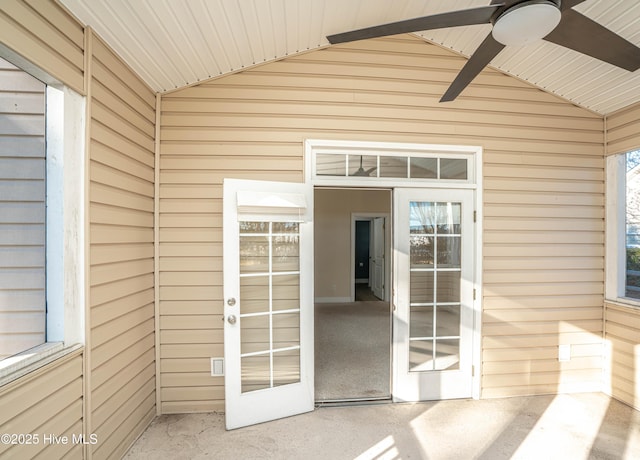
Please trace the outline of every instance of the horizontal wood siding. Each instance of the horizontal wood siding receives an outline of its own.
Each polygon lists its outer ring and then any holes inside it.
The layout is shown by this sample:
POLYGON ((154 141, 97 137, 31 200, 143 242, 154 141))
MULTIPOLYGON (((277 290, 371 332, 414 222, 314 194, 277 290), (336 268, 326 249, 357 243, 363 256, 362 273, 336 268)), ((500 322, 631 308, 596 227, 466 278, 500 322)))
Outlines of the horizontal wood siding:
MULTIPOLYGON (((487 148, 484 163, 483 313, 482 317, 483 339, 482 360, 483 364, 482 397, 489 397, 582 391, 601 391, 604 258, 604 190, 602 125, 599 119, 591 135, 581 135, 578 126, 564 128, 567 139, 561 144, 575 148, 575 153, 552 154, 544 149, 528 151, 526 138, 519 150, 494 152, 487 148), (558 362, 559 345, 571 345, 571 361, 558 362)), ((557 128, 565 126, 559 121, 557 128)))
POLYGON ((605 306, 605 341, 607 349, 607 360, 605 368, 605 380, 608 393, 614 397, 640 410, 640 308, 627 307, 608 303, 605 306))
POLYGON ((83 356, 81 352, 75 352, 58 360, 0 388, 0 433, 38 435, 38 441, 28 445, 14 445, 0 442, 0 459, 25 459, 29 458, 46 459, 83 459, 83 445, 77 443, 47 442, 44 435, 54 435, 59 439, 66 435, 70 441, 73 435, 78 436, 83 433, 83 356))
POLYGON ((1 0, 0 5, 0 43, 4 44, 52 76, 79 93, 84 94, 84 27, 55 0, 1 0))
MULTIPOLYGON (((92 42, 90 93, 87 103, 91 116, 89 120, 89 222, 89 311, 86 320, 89 324, 88 349, 86 353, 89 369, 86 403, 91 410, 86 432, 98 435, 98 443, 90 447, 94 459, 121 457, 129 446, 155 416, 154 258, 154 178, 155 94, 114 54, 92 34, 88 41, 92 42)), ((84 94, 85 34, 83 27, 55 0, 8 0, 0 2, 0 42, 72 89, 84 94)), ((81 374, 83 356, 78 356, 73 366, 56 361, 51 372, 37 372, 0 390, 0 421, 4 424, 5 406, 25 414, 21 420, 33 414, 30 407, 36 408, 34 420, 49 433, 82 433, 82 409, 83 382, 74 376, 81 374), (72 406, 62 406, 71 396, 78 394, 72 406), (42 394, 50 395, 45 402, 33 405, 42 394), (54 422, 40 422, 41 417, 50 417, 54 422), (73 422, 68 422, 70 413, 74 413, 73 422)), ((79 445, 67 452, 58 447, 42 451, 43 458, 81 458, 83 446, 79 445)), ((30 432, 28 422, 2 427, 4 432, 30 432)), ((23 264, 36 265, 38 257, 22 257, 23 264)), ((16 191, 23 201, 32 195, 21 189, 16 191)), ((0 225, 7 223, 7 213, 1 213, 0 225)), ((39 452, 28 450, 28 455, 17 458, 30 458, 39 452)), ((28 175, 33 169, 25 167, 22 174, 28 175)), ((43 218, 32 223, 43 224, 43 218)), ((18 452, 10 449, 10 457, 18 452)), ((21 179, 36 180, 30 176, 21 179)))
MULTIPOLYGON (((38 311, 32 313, 42 317, 42 327, 37 342, 44 342, 44 314, 45 168, 45 123, 44 119, 45 85, 31 77, 17 79, 14 71, 11 82, 17 85, 11 90, 3 83, 0 92, 0 149, 3 153, 0 163, 0 227, 0 239, 10 234, 25 245, 17 251, 0 242, 0 262, 8 262, 14 275, 11 284, 22 292, 16 296, 0 295, 2 299, 10 299, 11 308, 26 311, 38 305, 38 311), (7 181, 6 172, 18 170, 19 176, 7 181), (38 279, 39 288, 33 290, 33 279, 38 279), (8 128, 19 128, 14 132, 9 132, 8 128), (4 231, 13 225, 13 231, 4 231), (6 205, 9 200, 15 205, 6 205)), ((0 458, 32 458, 43 459, 58 458, 83 459, 84 445, 76 443, 53 443, 45 440, 45 435, 70 438, 83 434, 83 407, 85 400, 83 370, 84 352, 77 350, 0 388, 0 433, 31 434, 39 436, 38 441, 30 445, 0 444, 0 458)), ((2 52, 31 73, 51 83, 51 77, 80 93, 84 93, 84 28, 54 0, 3 0, 0 4, 0 44, 7 48, 2 52)), ((20 322, 12 317, 8 325, 13 331, 20 322)), ((9 67, 2 63, 0 73, 4 73, 9 67)), ((0 324, 8 324, 3 317, 0 324)))
POLYGON ((209 357, 222 356, 222 179, 228 177, 299 182, 303 180, 303 140, 323 139, 480 145, 484 148, 484 278, 483 396, 489 397, 595 388, 600 383, 602 347, 604 175, 602 118, 488 68, 454 103, 441 104, 437 102, 466 60, 408 35, 329 47, 164 95, 162 103, 160 177, 160 336, 162 413, 223 409, 223 381, 209 375, 209 357), (572 344, 573 360, 560 366, 556 357, 559 343, 572 344))
POLYGON ((103 42, 93 36, 92 40, 90 130, 90 305, 91 431, 99 437, 99 443, 93 447, 93 459, 120 458, 155 415, 154 256, 154 172, 155 96, 103 42))
MULTIPOLYGON (((607 350, 607 358, 605 369, 605 378, 607 391, 614 397, 640 410, 640 308, 635 308, 605 303, 605 335, 607 350)), ((607 117, 607 151, 609 155, 623 153, 640 148, 640 103, 619 111, 607 117)))
POLYGON ((607 154, 612 155, 620 153, 625 153, 632 150, 640 148, 640 103, 629 107, 616 112, 607 117, 607 154))
POLYGON ((0 58, 0 359, 23 351, 45 342, 46 317, 45 296, 45 232, 46 161, 45 142, 45 85, 27 73, 0 58))

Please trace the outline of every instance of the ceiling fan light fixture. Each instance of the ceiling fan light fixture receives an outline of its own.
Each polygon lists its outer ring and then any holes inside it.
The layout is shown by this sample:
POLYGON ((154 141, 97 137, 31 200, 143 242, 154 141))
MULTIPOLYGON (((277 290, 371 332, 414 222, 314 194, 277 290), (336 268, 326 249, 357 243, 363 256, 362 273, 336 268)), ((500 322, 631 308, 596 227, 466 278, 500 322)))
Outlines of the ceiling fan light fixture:
POLYGON ((533 0, 528 2, 524 2, 514 6, 506 11, 496 19, 493 27, 492 34, 495 40, 507 46, 523 46, 537 41, 543 38, 556 28, 561 19, 561 12, 557 5, 552 1, 540 1, 533 0))

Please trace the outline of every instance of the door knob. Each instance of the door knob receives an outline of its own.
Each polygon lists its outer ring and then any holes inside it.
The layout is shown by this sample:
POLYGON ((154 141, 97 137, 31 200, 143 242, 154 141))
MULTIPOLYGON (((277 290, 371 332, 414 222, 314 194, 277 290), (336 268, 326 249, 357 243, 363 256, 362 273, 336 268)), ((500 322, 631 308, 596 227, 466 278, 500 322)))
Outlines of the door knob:
POLYGON ((228 316, 227 320, 229 324, 233 325, 235 324, 237 320, 235 315, 232 315, 228 316))

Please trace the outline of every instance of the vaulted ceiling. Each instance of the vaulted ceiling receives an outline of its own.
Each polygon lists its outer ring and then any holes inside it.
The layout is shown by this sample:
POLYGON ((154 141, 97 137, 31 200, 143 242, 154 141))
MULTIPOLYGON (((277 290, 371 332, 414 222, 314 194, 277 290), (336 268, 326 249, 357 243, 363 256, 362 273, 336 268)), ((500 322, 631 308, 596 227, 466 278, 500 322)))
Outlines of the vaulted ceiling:
MULTIPOLYGON (((90 26, 155 90, 162 93, 299 53, 328 46, 326 35, 415 17, 487 5, 488 0, 114 0, 60 0, 83 23, 90 26)), ((520 48, 507 47, 491 62, 491 66, 590 110, 604 115, 640 101, 640 71, 629 72, 551 43, 543 41, 520 48)), ((574 8, 640 47, 640 0, 587 0, 574 8)), ((469 57, 490 32, 491 25, 476 25, 416 33, 418 37, 469 57)))

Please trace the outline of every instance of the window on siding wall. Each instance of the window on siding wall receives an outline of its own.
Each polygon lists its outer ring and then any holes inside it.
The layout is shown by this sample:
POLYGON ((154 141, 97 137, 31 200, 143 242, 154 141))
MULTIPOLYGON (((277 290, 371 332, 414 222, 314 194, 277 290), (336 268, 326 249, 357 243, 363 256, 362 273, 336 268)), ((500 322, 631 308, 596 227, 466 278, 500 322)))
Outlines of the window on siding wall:
POLYGON ((45 115, 46 85, 32 76, 6 61, 0 59, 0 360, 46 342, 46 282, 45 271, 46 249, 46 166, 45 115))
POLYGON ((609 157, 607 161, 607 282, 606 296, 611 300, 617 300, 640 305, 640 149, 609 157))
POLYGON ((625 248, 625 296, 634 299, 640 299, 640 149, 626 154, 625 175, 626 180, 625 193, 625 239, 626 243, 625 248))
POLYGON ((5 59, 0 58, 0 382, 13 372, 64 349, 68 345, 83 342, 83 227, 84 223, 83 202, 84 162, 83 157, 84 99, 63 86, 48 85, 5 59))

